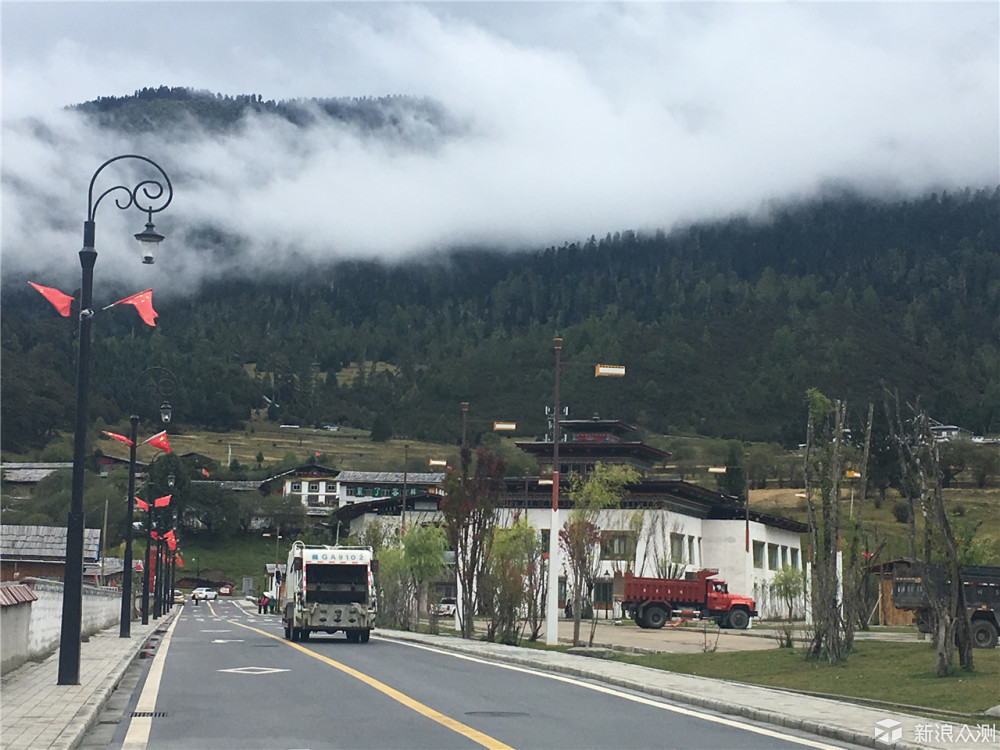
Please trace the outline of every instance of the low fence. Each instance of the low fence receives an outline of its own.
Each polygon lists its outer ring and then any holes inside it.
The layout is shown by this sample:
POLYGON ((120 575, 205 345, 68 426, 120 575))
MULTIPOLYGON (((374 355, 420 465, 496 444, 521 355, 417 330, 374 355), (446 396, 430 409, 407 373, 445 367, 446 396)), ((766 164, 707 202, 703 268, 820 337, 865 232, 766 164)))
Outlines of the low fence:
MULTIPOLYGON (((27 578, 17 582, 32 588, 36 601, 10 604, 0 607, 0 673, 5 674, 28 661, 42 661, 58 649, 61 633, 63 582, 31 578, 27 578)), ((81 636, 86 637, 120 622, 121 588, 83 586, 81 636)))

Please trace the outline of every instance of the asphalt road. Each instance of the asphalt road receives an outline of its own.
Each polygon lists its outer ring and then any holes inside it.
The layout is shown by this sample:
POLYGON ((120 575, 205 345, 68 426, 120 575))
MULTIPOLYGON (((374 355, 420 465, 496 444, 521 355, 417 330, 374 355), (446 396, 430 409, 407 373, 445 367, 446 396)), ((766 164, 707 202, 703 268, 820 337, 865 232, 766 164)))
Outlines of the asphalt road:
POLYGON ((305 644, 284 641, 278 616, 261 616, 227 599, 195 606, 187 604, 159 646, 156 657, 137 684, 127 712, 133 716, 120 724, 109 747, 164 750, 371 748, 721 748, 767 750, 808 747, 829 748, 846 746, 700 711, 596 683, 381 638, 376 633, 368 644, 349 644, 342 635, 315 635, 305 644))

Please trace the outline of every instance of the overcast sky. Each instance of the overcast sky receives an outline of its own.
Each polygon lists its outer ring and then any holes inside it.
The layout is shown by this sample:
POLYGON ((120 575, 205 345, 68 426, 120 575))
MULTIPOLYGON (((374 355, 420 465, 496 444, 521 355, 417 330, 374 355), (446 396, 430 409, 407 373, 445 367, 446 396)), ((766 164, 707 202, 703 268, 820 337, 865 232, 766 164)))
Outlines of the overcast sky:
POLYGON ((180 247, 178 229, 207 221, 244 235, 254 254, 239 265, 257 275, 291 257, 407 257, 467 242, 528 249, 628 229, 669 229, 689 221, 757 210, 770 201, 806 198, 831 185, 850 185, 879 195, 919 195, 931 190, 994 187, 1000 182, 1000 20, 998 3, 613 3, 53 2, 0 2, 3 120, 2 252, 4 273, 34 272, 38 284, 78 278, 76 260, 90 177, 107 157, 135 151, 159 161, 175 183, 174 202, 154 219, 167 238, 155 268, 139 265, 130 234, 142 229, 143 215, 102 204, 98 217, 98 278, 154 279, 162 285, 233 271, 192 247, 180 247), (251 123, 239 136, 127 140, 88 128, 66 105, 163 85, 275 99, 411 95, 439 101, 463 129, 433 147, 417 148, 360 140, 330 126, 303 132, 265 122, 251 123))

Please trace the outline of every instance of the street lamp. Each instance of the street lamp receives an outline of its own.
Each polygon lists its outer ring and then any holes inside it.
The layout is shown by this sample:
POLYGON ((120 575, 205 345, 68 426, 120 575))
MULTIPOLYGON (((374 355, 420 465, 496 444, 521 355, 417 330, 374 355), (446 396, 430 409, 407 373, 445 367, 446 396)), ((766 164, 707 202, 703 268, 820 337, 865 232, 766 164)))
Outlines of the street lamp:
POLYGON ((95 245, 96 226, 95 219, 97 209, 104 197, 116 192, 115 204, 121 211, 134 206, 148 215, 146 230, 135 235, 143 248, 143 263, 153 263, 154 248, 165 238, 154 231, 151 215, 166 208, 173 196, 172 186, 165 172, 156 163, 144 156, 128 154, 114 157, 100 166, 93 175, 89 185, 87 218, 84 223, 83 246, 79 253, 82 276, 79 321, 76 411, 70 509, 67 522, 66 554, 57 685, 79 685, 81 640, 84 528, 83 493, 88 416, 88 400, 93 288, 93 271, 97 256, 95 245), (126 159, 135 159, 154 167, 160 174, 154 179, 141 180, 132 189, 120 184, 107 189, 95 198, 94 189, 98 177, 107 165, 126 159))
MULTIPOLYGON (((130 625, 134 598, 132 585, 133 567, 133 555, 132 551, 137 440, 137 429, 140 419, 137 414, 131 414, 130 419, 130 448, 126 531, 121 609, 120 614, 120 638, 130 638, 130 625)), ((169 423, 172 417, 172 407, 165 398, 173 394, 176 384, 176 379, 171 371, 162 367, 149 367, 140 374, 140 381, 146 376, 154 374, 158 375, 155 385, 158 395, 164 399, 160 407, 160 418, 164 424, 169 423)), ((148 612, 144 617, 143 624, 148 623, 148 612)), ((148 565, 148 559, 144 566, 148 565)))
MULTIPOLYGON (((155 513, 155 499, 151 498, 150 503, 150 512, 154 514, 157 530, 156 551, 155 555, 156 563, 154 585, 154 620, 164 614, 165 581, 165 567, 163 557, 165 527, 163 515, 155 513)), ((171 472, 167 477, 168 489, 172 490, 175 484, 175 475, 171 472)), ((167 506, 166 512, 171 513, 170 507, 167 506)))
MULTIPOLYGON (((558 507, 559 499, 560 477, 559 447, 560 441, 560 406, 559 402, 560 376, 563 365, 561 354, 563 339, 555 336, 553 343, 555 359, 553 426, 553 462, 551 482, 552 486, 552 501, 549 540, 548 586, 546 613, 546 645, 558 645, 558 620, 559 614, 558 599, 559 547, 558 543, 559 515, 558 507)), ((607 376, 621 377, 625 375, 625 366, 619 365, 594 364, 594 377, 607 376)))

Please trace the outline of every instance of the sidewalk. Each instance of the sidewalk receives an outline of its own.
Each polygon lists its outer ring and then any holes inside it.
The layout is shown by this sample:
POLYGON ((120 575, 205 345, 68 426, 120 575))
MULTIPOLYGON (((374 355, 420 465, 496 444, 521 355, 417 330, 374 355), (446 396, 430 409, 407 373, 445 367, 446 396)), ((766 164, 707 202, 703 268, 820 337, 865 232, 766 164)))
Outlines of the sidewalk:
POLYGON ((131 638, 120 638, 118 625, 94 634, 81 643, 80 685, 57 685, 59 649, 42 662, 29 662, 3 676, 0 686, 0 746, 5 750, 70 750, 79 744, 96 719, 129 666, 139 653, 166 628, 180 609, 176 605, 164 616, 145 625, 134 621, 130 628, 131 638))
MULTIPOLYGON (((868 747, 901 750, 976 750, 997 745, 996 736, 977 726, 950 725, 920 717, 786 691, 661 671, 588 656, 464 640, 450 636, 438 636, 379 629, 376 637, 419 643, 487 659, 563 674, 661 698, 710 712, 754 720, 868 747)), ((119 638, 117 626, 96 634, 81 645, 81 685, 57 686, 58 652, 41 663, 29 663, 3 677, 0 687, 0 745, 6 750, 72 750, 95 721, 130 664, 144 647, 164 631, 182 608, 174 607, 167 615, 144 626, 133 622, 130 639, 119 638)), ((665 650, 697 648, 702 634, 696 630, 646 631, 628 626, 614 626, 612 622, 600 623, 595 642, 614 649, 665 650)), ((772 648, 773 640, 759 637, 763 632, 726 633, 726 648, 772 648)), ((560 641, 570 642, 573 622, 560 621, 560 641)))

